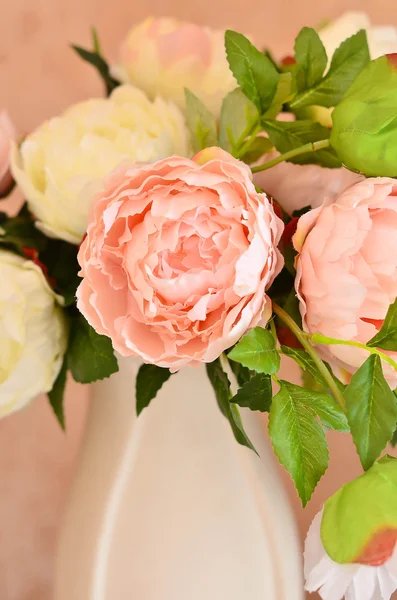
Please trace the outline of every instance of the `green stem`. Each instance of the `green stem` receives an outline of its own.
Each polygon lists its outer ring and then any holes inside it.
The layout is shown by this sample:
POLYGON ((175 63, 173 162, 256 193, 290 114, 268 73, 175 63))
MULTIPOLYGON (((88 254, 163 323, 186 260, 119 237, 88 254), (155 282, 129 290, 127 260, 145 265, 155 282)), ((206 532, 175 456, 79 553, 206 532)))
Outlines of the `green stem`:
POLYGON ((275 324, 274 319, 275 318, 271 318, 269 322, 270 326, 270 330, 273 336, 277 343, 277 333, 275 324))
POLYGON ((238 148, 237 152, 235 157, 239 159, 244 156, 244 155, 251 145, 253 140, 256 136, 261 130, 260 124, 254 123, 247 131, 242 134, 236 144, 236 148, 238 148))
POLYGON ((272 374, 271 376, 273 380, 277 385, 281 386, 280 380, 278 378, 276 374, 272 374))
POLYGON ((357 341, 337 339, 338 338, 332 338, 323 335, 319 333, 315 333, 306 337, 310 339, 312 343, 323 345, 343 345, 356 347, 367 351, 371 354, 375 354, 379 356, 383 361, 389 363, 397 372, 397 362, 395 361, 389 356, 378 349, 377 348, 369 347, 365 344, 357 341))
POLYGON ((252 172, 254 173, 269 169, 269 168, 273 167, 282 162, 303 154, 313 152, 329 147, 330 143, 329 139, 325 139, 315 142, 311 142, 289 151, 285 153, 280 155, 272 160, 265 163, 252 168, 252 172))
POLYGON ((335 400, 340 406, 344 412, 346 412, 346 408, 344 399, 331 374, 310 342, 307 335, 299 327, 295 322, 288 314, 288 313, 275 303, 273 303, 273 311, 288 327, 292 331, 316 365, 323 378, 326 382, 335 400))

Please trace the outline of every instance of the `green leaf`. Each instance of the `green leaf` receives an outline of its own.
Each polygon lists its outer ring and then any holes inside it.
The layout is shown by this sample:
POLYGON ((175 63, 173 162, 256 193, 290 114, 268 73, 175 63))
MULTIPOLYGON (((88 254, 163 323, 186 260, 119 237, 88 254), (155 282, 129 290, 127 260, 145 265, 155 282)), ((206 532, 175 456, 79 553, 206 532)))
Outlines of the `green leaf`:
POLYGON ((394 448, 397 444, 397 429, 396 429, 393 434, 391 441, 390 439, 390 443, 394 448))
POLYGON ((189 89, 185 88, 186 110, 186 118, 188 127, 190 131, 192 146, 195 153, 205 148, 219 145, 217 137, 217 129, 216 120, 212 113, 205 106, 198 97, 193 94, 189 89))
POLYGON ((356 563, 378 534, 387 531, 394 532, 397 528, 397 460, 389 456, 385 456, 373 465, 369 470, 359 477, 343 486, 340 490, 325 502, 321 528, 321 539, 328 556, 337 563, 356 563))
POLYGON ((280 358, 277 352, 275 339, 269 331, 260 327, 256 327, 247 333, 228 354, 229 359, 240 363, 249 369, 259 373, 272 374, 277 373, 280 367, 280 358))
POLYGON ((22 254, 24 248, 34 249, 40 251, 47 245, 47 239, 35 226, 34 221, 25 204, 16 217, 10 217, 3 212, 0 227, 0 244, 4 244, 13 246, 15 250, 22 254))
POLYGON ((324 391, 324 387, 318 383, 312 375, 307 371, 302 370, 301 375, 301 381, 302 387, 312 390, 317 391, 323 392, 324 391))
POLYGON ((163 368, 150 364, 143 364, 139 369, 136 380, 136 411, 138 416, 142 411, 142 410, 148 406, 152 399, 154 399, 164 383, 170 378, 172 374, 167 368, 163 368))
POLYGON ((379 332, 372 338, 365 344, 370 347, 375 347, 391 351, 397 351, 397 298, 392 305, 390 305, 383 324, 379 332))
POLYGON ((271 62, 275 68, 280 74, 281 72, 281 68, 274 56, 269 48, 265 47, 264 49, 263 47, 263 53, 271 62))
POLYGON ((239 387, 242 387, 246 382, 250 380, 251 376, 250 370, 246 367, 239 363, 229 359, 229 364, 231 369, 237 380, 239 387))
MULTIPOLYGON (((318 123, 308 120, 301 120, 286 122, 275 120, 268 120, 263 122, 263 126, 274 145, 280 153, 284 153, 308 143, 330 138, 330 131, 318 123)), ((324 149, 300 155, 289 160, 298 164, 318 164, 325 167, 332 168, 337 168, 341 167, 341 163, 332 148, 329 147, 324 149)))
POLYGON ((317 32, 313 29, 305 26, 300 32, 295 41, 295 54, 296 66, 295 73, 298 91, 300 92, 314 86, 320 81, 327 66, 328 60, 325 48, 317 32))
MULTIPOLYGON (((315 382, 323 389, 317 390, 308 390, 295 385, 295 395, 300 397, 302 403, 306 402, 311 407, 322 423, 326 428, 336 430, 340 432, 349 432, 349 425, 346 416, 341 408, 333 399, 329 394, 324 392, 328 386, 310 356, 303 350, 281 346, 283 354, 295 360, 303 370, 311 375, 315 382)), ((335 376, 334 379, 344 390, 344 387, 335 376)), ((332 374, 330 367, 326 364, 331 374, 332 374)))
POLYGON ((72 323, 69 346, 67 352, 67 364, 76 382, 83 383, 91 383, 95 381, 103 379, 118 371, 118 364, 112 348, 111 340, 106 336, 97 334, 93 328, 88 323, 83 316, 79 316, 72 323))
MULTIPOLYGON (((314 379, 324 390, 328 390, 328 385, 313 360, 308 353, 304 350, 281 345, 280 349, 284 355, 293 359, 305 371, 309 373, 314 379)), ((345 391, 345 386, 341 383, 339 379, 335 377, 330 366, 326 363, 324 363, 334 380, 336 384, 341 392, 345 391)))
POLYGON ((288 315, 295 321, 302 330, 302 319, 299 307, 300 305, 299 301, 296 294, 295 288, 292 288, 286 299, 285 303, 283 305, 284 310, 286 311, 288 315))
MULTIPOLYGON (((318 391, 311 391, 309 396, 308 403, 320 420, 325 428, 341 432, 349 432, 350 430, 347 418, 341 407, 337 404, 329 394, 318 391)), ((302 388, 302 394, 307 392, 302 388)))
POLYGON ((259 373, 254 376, 238 390, 237 394, 229 401, 242 407, 246 407, 253 411, 269 412, 272 399, 272 385, 270 376, 262 373, 259 373))
POLYGON ((302 209, 297 209, 292 212, 292 217, 299 218, 308 212, 310 212, 312 209, 313 208, 309 205, 306 206, 301 208, 302 209))
POLYGON ((75 293, 80 280, 78 273, 80 268, 77 259, 76 246, 63 241, 49 238, 44 235, 36 228, 26 203, 16 217, 9 218, 5 213, 0 213, 0 243, 23 256, 36 260, 48 277, 49 282, 56 292, 64 298, 64 307, 69 306, 75 302, 75 293), (37 254, 31 257, 27 250, 34 250, 37 254))
POLYGON ((263 116, 264 119, 271 119, 276 118, 278 114, 282 111, 283 105, 289 101, 294 95, 294 90, 295 80, 294 80, 291 72, 288 72, 280 74, 276 92, 274 96, 271 104, 269 108, 263 116))
POLYGON ((382 56, 367 65, 350 87, 342 101, 332 113, 332 124, 331 143, 343 162, 349 169, 360 172, 368 176, 374 176, 397 177, 397 69, 392 58, 382 56))
POLYGON ((75 303, 75 297, 77 288, 81 280, 78 274, 80 269, 77 258, 76 246, 63 241, 48 238, 46 248, 41 252, 39 252, 39 260, 47 267, 48 275, 54 282, 54 288, 56 292, 63 296, 65 308, 75 303))
POLYGON ((101 56, 102 54, 98 33, 95 27, 91 27, 91 32, 93 47, 95 53, 101 56))
POLYGON ((241 145, 251 133, 259 121, 259 114, 256 107, 245 95, 239 87, 228 94, 223 100, 220 117, 220 127, 219 138, 221 147, 233 155, 237 155, 241 145))
POLYGON ((225 35, 225 44, 227 57, 231 71, 246 96, 255 104, 261 115, 265 114, 271 105, 276 92, 279 79, 279 73, 268 57, 264 55, 243 35, 234 31, 228 30, 225 35))
POLYGON ((276 454, 280 462, 291 475, 304 507, 310 499, 315 488, 320 479, 327 469, 329 456, 325 434, 317 419, 313 408, 310 403, 312 396, 318 393, 303 389, 286 381, 280 381, 280 390, 273 399, 270 410, 269 423, 269 434, 276 454))
POLYGON ((350 382, 345 391, 344 396, 347 407, 348 419, 353 439, 357 449, 362 465, 365 470, 370 468, 390 440, 396 428, 397 418, 397 400, 384 377, 380 358, 376 355, 371 355, 352 377, 350 382))
POLYGON ((311 88, 299 94, 291 103, 291 108, 294 110, 307 106, 316 105, 327 107, 334 107, 339 103, 350 86, 359 73, 363 70, 370 60, 366 31, 362 30, 356 34, 344 41, 335 52, 332 58, 330 67, 324 78, 311 88))
POLYGON ((269 138, 262 136, 257 137, 252 139, 251 143, 246 147, 245 151, 239 158, 247 164, 251 164, 258 161, 263 155, 267 153, 273 149, 273 145, 269 138))
POLYGON ((111 76, 109 66, 105 60, 98 52, 94 51, 90 51, 81 47, 76 45, 71 46, 82 59, 90 64, 96 69, 103 80, 106 88, 107 95, 109 96, 114 89, 120 85, 120 82, 115 79, 111 76))
POLYGON ((59 373, 53 385, 52 390, 48 394, 48 398, 54 413, 62 429, 65 430, 65 423, 64 408, 63 404, 65 387, 66 386, 67 366, 67 361, 65 357, 59 373))
POLYGON ((240 444, 248 447, 257 453, 253 445, 249 439, 244 429, 240 414, 236 405, 230 403, 231 392, 230 391, 230 383, 227 375, 222 368, 221 361, 217 358, 214 362, 206 364, 207 374, 214 390, 218 405, 223 415, 228 419, 235 437, 236 441, 240 444))

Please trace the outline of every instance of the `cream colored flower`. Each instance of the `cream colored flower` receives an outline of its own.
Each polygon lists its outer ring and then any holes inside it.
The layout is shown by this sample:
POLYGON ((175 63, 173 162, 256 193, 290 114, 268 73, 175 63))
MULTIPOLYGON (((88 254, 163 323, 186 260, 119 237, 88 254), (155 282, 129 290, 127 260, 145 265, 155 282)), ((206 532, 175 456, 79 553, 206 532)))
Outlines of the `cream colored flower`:
POLYGON ((12 152, 11 161, 12 172, 26 197, 31 211, 36 217, 38 227, 48 235, 78 244, 85 233, 92 199, 101 189, 104 176, 123 161, 150 162, 175 154, 186 156, 189 152, 186 128, 182 114, 174 104, 159 98, 152 102, 139 90, 129 85, 117 87, 108 99, 94 99, 72 106, 61 116, 47 121, 25 139, 18 150, 15 145, 12 152))
POLYGON ((142 89, 153 99, 158 95, 171 99, 183 108, 185 104, 184 88, 188 88, 201 99, 214 114, 219 115, 222 101, 225 95, 238 86, 229 68, 225 51, 224 38, 225 32, 167 18, 151 18, 145 20, 131 29, 121 49, 120 63, 112 69, 113 75, 124 82, 130 82, 142 89))
POLYGON ((368 42, 371 59, 375 59, 385 54, 397 52, 397 28, 391 25, 377 26, 372 24, 369 17, 366 13, 350 11, 345 13, 340 17, 332 21, 319 31, 320 37, 326 49, 329 58, 344 40, 355 34, 363 28, 367 31, 368 42))
MULTIPOLYGON (((318 32, 324 45, 330 62, 333 54, 343 41, 355 34, 362 29, 366 29, 371 61, 385 54, 393 53, 397 52, 397 28, 391 25, 377 26, 372 24, 369 17, 366 13, 350 11, 345 13, 340 17, 332 21, 322 28, 318 32)), ((333 109, 319 106, 310 107, 310 111, 312 119, 328 127, 332 127, 332 120, 331 116, 333 109)))
POLYGON ((50 391, 61 367, 67 343, 67 329, 63 314, 55 294, 50 288, 40 268, 31 261, 4 250, 0 251, 0 417, 22 408, 39 393, 50 391))

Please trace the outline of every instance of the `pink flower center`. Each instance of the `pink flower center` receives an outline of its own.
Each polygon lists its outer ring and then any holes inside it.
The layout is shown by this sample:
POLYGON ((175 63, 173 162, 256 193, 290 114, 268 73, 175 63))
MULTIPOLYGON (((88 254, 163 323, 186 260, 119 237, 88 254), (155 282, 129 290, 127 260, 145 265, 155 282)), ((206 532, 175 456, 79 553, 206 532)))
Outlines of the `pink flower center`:
POLYGON ((390 65, 394 68, 397 69, 397 53, 393 53, 391 54, 387 54, 386 56, 390 65))
POLYGON ((361 555, 355 560, 353 562, 365 565, 374 566, 381 566, 390 558, 393 553, 395 545, 397 541, 397 529, 391 528, 386 529, 377 533, 371 540, 364 549, 361 555))

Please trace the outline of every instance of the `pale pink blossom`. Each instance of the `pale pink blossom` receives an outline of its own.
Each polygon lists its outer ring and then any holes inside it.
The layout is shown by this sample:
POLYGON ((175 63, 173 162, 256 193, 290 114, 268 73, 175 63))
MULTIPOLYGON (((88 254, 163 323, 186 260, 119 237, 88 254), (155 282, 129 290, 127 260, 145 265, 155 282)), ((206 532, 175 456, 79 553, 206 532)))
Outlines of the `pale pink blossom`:
POLYGON ((238 85, 230 70, 226 57, 224 37, 225 30, 215 30, 195 24, 165 17, 159 18, 149 17, 131 29, 121 47, 120 62, 112 68, 113 74, 120 80, 126 83, 131 83, 145 91, 153 99, 157 96, 172 100, 182 108, 186 107, 184 89, 188 88, 198 96, 213 113, 219 115, 223 98, 238 85))
POLYGON ((0 196, 4 195, 12 185, 12 177, 10 171, 10 151, 12 142, 16 139, 16 132, 13 124, 7 112, 3 111, 0 114, 0 196))
POLYGON ((79 255, 83 280, 78 290, 78 308, 97 331, 110 337, 116 350, 122 355, 140 355, 143 360, 175 371, 188 364, 193 365, 212 361, 233 344, 249 329, 267 320, 271 314, 271 304, 266 291, 282 267, 283 261, 277 247, 283 227, 266 195, 255 192, 249 167, 218 148, 210 148, 199 153, 192 160, 175 156, 147 165, 123 165, 108 177, 104 192, 99 195, 79 255))
MULTIPOLYGON (((325 199, 333 199, 349 186, 363 179, 363 176, 352 172, 344 168, 334 169, 326 168, 316 165, 299 165, 288 162, 283 162, 276 166, 256 174, 254 178, 255 183, 268 194, 274 198, 287 213, 291 214, 295 211, 310 206, 315 209, 322 204, 325 199)), ((265 158, 270 160, 279 154, 275 152, 265 158)))
MULTIPOLYGON (((302 165, 286 162, 282 162, 274 167, 255 174, 254 182, 269 195, 273 197, 288 214, 306 207, 316 208, 322 204, 324 200, 334 198, 349 186, 363 179, 362 175, 354 173, 344 168, 332 169, 312 164, 302 165)), ((277 120, 288 122, 294 121, 295 117, 292 113, 284 112, 278 115, 277 120)), ((266 162, 278 157, 279 153, 275 150, 263 158, 260 162, 266 162)))
MULTIPOLYGON (((397 254, 395 250, 397 229, 397 180, 386 178, 370 178, 351 186, 335 199, 326 201, 322 206, 305 214, 299 221, 293 241, 299 255, 296 262, 297 274, 295 286, 299 298, 304 330, 311 333, 318 332, 326 336, 346 340, 354 340, 365 343, 371 339, 381 327, 389 307, 397 297, 397 254)), ((368 352, 360 348, 343 345, 319 346, 322 357, 352 374, 368 356, 368 352)), ((396 384, 396 373, 388 364, 384 364, 384 371, 391 385, 396 384)), ((397 353, 391 353, 396 359, 397 353)))
POLYGON ((397 545, 390 557, 382 564, 375 566, 367 564, 353 563, 339 564, 332 560, 328 555, 321 541, 320 532, 323 511, 320 511, 314 519, 309 529, 305 544, 304 561, 305 589, 310 592, 318 591, 322 600, 359 600, 389 600, 397 587, 397 545))

